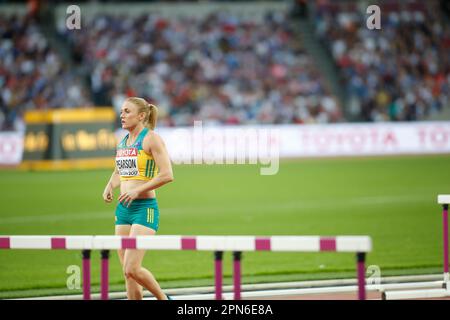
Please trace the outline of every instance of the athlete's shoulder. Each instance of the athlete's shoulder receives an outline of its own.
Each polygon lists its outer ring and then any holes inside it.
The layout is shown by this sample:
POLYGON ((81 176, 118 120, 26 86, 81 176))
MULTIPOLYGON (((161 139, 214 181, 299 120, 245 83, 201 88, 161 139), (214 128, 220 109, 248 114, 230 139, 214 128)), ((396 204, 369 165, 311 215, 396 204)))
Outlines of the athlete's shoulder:
POLYGON ((159 134, 152 130, 148 130, 148 131, 145 137, 144 138, 144 143, 145 143, 151 148, 159 145, 164 144, 163 140, 159 134))
POLYGON ((148 129, 148 130, 144 138, 144 139, 153 140, 157 140, 161 139, 161 136, 153 130, 148 129))

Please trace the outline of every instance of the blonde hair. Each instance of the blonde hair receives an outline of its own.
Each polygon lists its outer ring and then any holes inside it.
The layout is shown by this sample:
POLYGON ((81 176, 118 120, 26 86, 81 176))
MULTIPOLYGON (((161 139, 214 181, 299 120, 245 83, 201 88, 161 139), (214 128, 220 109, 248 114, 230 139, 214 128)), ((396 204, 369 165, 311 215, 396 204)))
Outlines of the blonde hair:
POLYGON ((137 97, 130 97, 126 99, 126 101, 131 103, 138 107, 138 111, 139 113, 144 112, 146 115, 144 119, 144 125, 150 129, 150 130, 154 130, 156 126, 158 114, 158 109, 155 105, 151 104, 148 103, 145 99, 137 97))

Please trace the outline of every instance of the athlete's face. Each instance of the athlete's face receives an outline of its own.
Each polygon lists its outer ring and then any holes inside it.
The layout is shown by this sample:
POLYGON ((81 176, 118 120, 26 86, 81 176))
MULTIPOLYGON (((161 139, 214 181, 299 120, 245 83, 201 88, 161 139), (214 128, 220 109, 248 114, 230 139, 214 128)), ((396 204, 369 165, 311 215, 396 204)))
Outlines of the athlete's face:
POLYGON ((139 113, 138 107, 134 105, 135 104, 129 102, 125 102, 122 107, 121 110, 120 117, 123 130, 124 129, 129 129, 133 128, 141 122, 143 117, 143 112, 139 113))

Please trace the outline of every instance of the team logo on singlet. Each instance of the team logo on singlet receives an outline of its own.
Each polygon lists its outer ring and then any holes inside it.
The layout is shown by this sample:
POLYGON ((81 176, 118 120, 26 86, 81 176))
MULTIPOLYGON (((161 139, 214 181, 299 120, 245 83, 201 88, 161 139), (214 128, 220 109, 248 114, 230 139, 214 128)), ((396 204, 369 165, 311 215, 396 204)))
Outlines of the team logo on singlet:
POLYGON ((138 176, 139 172, 138 167, 138 150, 135 148, 123 148, 117 150, 116 157, 116 165, 119 172, 120 176, 128 176, 126 177, 134 176, 138 176))

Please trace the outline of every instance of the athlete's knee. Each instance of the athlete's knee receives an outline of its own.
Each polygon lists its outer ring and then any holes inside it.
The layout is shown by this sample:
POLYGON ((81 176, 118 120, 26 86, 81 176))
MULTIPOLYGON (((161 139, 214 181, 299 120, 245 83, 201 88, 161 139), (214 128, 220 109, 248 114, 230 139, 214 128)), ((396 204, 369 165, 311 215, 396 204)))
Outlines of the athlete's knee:
POLYGON ((136 278, 140 270, 140 267, 136 265, 125 265, 124 270, 124 274, 127 279, 131 278, 134 279, 136 278))

